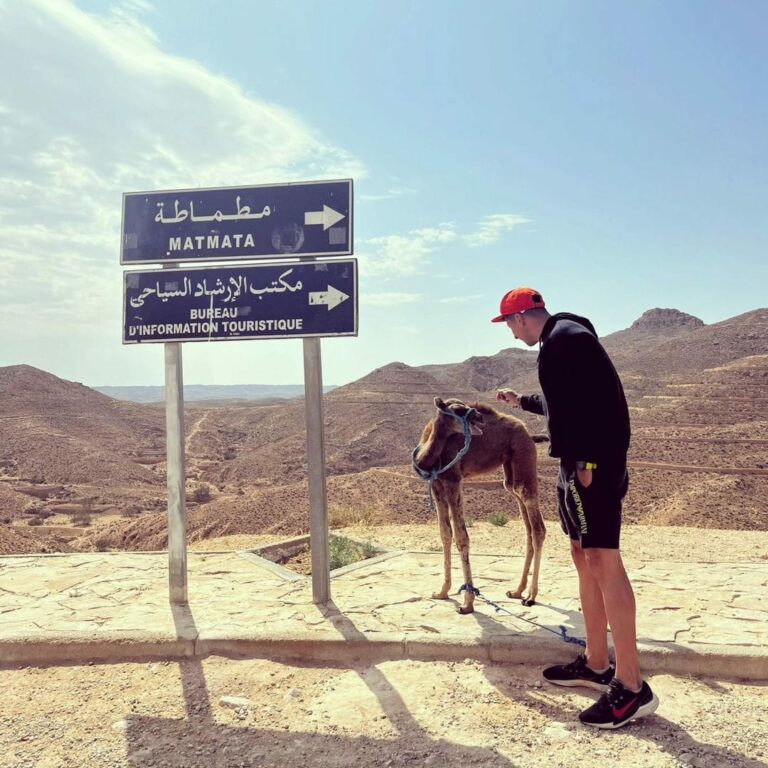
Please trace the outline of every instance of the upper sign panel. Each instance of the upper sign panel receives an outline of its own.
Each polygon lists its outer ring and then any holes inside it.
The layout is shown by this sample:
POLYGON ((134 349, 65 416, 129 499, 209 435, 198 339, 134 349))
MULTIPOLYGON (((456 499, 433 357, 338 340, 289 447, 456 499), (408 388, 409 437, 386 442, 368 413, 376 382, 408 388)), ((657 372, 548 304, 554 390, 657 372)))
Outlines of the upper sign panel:
POLYGON ((134 264, 237 260, 286 256, 317 256, 348 255, 353 253, 353 188, 352 179, 257 186, 130 193, 123 194, 123 204, 120 264, 134 264))

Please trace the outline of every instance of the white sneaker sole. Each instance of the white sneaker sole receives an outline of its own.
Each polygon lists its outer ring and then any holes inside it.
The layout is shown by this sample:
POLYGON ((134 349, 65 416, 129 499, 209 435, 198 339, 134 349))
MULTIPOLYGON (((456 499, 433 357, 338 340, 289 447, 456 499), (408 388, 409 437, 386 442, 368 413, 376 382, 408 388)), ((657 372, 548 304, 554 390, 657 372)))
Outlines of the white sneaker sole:
POLYGON ((586 687, 603 693, 608 690, 608 684, 603 685, 599 683, 585 680, 563 680, 559 681, 542 678, 548 683, 564 687, 586 687))

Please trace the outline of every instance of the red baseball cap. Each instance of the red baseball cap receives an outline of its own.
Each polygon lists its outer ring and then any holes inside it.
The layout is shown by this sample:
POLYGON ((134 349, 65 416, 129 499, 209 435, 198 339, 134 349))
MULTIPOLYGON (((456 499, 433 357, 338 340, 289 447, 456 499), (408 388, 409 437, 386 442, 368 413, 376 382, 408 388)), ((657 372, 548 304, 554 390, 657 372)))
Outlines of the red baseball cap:
POLYGON ((500 315, 492 319, 492 322, 504 322, 507 316, 523 312, 535 308, 545 308, 545 303, 543 298, 539 292, 531 288, 525 287, 520 287, 507 292, 503 297, 500 304, 500 315))

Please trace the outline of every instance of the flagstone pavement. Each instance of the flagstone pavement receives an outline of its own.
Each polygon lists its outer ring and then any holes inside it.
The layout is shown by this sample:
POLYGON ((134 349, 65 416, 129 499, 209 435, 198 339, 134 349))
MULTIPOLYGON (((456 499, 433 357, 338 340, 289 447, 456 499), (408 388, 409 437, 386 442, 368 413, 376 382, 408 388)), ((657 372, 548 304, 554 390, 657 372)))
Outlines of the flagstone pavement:
MULTIPOLYGON (((311 581, 248 552, 188 553, 188 605, 169 603, 167 553, 98 553, 0 556, 0 666, 56 664, 202 656, 261 657, 335 663, 404 658, 429 660, 476 659, 503 662, 550 662, 574 657, 580 646, 564 643, 563 636, 582 638, 584 631, 572 566, 544 563, 538 603, 530 608, 503 596, 521 569, 521 558, 474 554, 473 567, 481 594, 473 614, 461 616, 455 610, 461 598, 443 601, 430 598, 442 581, 442 553, 392 551, 331 573, 331 602, 320 606, 313 602, 311 581)), ((638 604, 638 638, 643 670, 768 681, 768 563, 680 563, 653 560, 635 563, 630 573, 638 604)))

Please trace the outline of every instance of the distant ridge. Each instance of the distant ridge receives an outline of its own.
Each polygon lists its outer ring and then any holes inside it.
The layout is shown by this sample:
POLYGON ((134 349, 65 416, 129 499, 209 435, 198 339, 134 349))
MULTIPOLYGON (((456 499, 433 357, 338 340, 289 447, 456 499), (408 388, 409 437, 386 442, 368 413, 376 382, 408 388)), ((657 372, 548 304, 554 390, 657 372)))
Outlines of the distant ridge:
POLYGON ((654 308, 645 312, 630 326, 630 330, 645 329, 658 330, 664 328, 671 328, 688 327, 690 328, 701 327, 705 325, 701 319, 676 309, 670 308, 654 308))
MULTIPOLYGON (((184 401, 237 400, 259 400, 281 398, 286 399, 304 397, 304 385, 254 385, 188 385, 184 387, 184 401)), ((165 390, 163 386, 102 386, 93 388, 99 392, 119 400, 125 400, 140 403, 162 402, 165 398, 165 390)), ((325 392, 335 389, 336 385, 328 385, 323 388, 325 392)))

